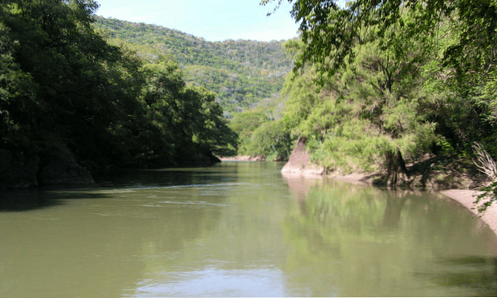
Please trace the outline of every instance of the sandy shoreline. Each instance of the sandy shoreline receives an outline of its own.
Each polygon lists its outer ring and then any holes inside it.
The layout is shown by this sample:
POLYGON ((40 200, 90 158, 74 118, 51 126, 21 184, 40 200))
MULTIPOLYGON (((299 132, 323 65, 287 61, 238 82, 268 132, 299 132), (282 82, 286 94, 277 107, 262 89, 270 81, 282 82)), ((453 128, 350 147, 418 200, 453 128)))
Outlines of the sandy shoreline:
POLYGON ((218 158, 222 161, 265 161, 265 158, 261 156, 252 156, 248 155, 246 156, 242 156, 224 157, 220 157, 218 158))

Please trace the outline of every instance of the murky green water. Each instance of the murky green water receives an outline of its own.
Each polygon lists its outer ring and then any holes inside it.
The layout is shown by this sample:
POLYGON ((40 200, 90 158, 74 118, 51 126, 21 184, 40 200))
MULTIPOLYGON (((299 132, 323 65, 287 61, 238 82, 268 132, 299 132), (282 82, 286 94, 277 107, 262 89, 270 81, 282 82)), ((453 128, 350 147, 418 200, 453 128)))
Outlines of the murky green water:
POLYGON ((279 173, 282 163, 223 163, 211 168, 173 169, 140 172, 109 179, 100 188, 6 193, 1 194, 3 209, 0 213, 0 297, 22 298, 27 297, 155 297, 188 296, 497 296, 497 241, 495 236, 483 223, 453 201, 424 193, 392 192, 326 179, 305 179, 297 177, 284 177, 279 173), (12 196, 23 202, 11 205, 12 196))

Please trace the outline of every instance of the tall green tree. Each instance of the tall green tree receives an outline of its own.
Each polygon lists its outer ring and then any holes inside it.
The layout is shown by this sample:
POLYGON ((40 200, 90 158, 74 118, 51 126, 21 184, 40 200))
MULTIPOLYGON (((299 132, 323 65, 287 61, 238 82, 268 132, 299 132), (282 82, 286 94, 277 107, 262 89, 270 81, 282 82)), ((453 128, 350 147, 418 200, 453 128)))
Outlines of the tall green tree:
POLYGON ((90 26, 97 4, 92 1, 61 1, 55 0, 27 1, 4 1, 1 7, 0 22, 8 29, 6 39, 14 42, 14 46, 10 48, 10 54, 20 70, 31 78, 32 84, 30 90, 36 104, 26 107, 27 101, 23 101, 22 111, 10 106, 9 111, 11 115, 22 114, 12 120, 29 126, 32 131, 29 137, 32 145, 38 143, 49 135, 53 138, 64 140, 75 149, 81 145, 80 140, 89 137, 104 141, 107 136, 100 135, 111 121, 119 117, 123 117, 136 107, 136 101, 132 98, 138 94, 131 88, 119 89, 134 80, 123 80, 123 76, 115 74, 119 68, 127 68, 130 72, 135 65, 123 59, 118 48, 107 44, 90 26))
MULTIPOLYGON (((495 58, 495 43, 497 11, 497 4, 491 0, 476 1, 472 0, 453 1, 433 0, 424 1, 414 0, 394 0, 390 1, 368 0, 359 0, 347 2, 346 7, 340 7, 336 0, 287 0, 293 4, 291 14, 295 21, 300 23, 301 38, 307 42, 304 50, 297 58, 296 69, 301 68, 306 61, 322 63, 329 59, 333 62, 326 67, 322 67, 322 71, 331 72, 336 71, 345 61, 347 56, 352 57, 352 50, 363 28, 377 27, 381 38, 386 37, 385 42, 390 42, 394 40, 386 34, 389 28, 399 25, 411 35, 422 35, 427 32, 435 33, 437 28, 444 22, 450 22, 459 25, 460 38, 445 50, 444 59, 446 63, 456 66, 462 70, 473 69, 481 69, 491 65, 495 58), (402 12, 403 8, 416 12, 415 22, 408 24, 402 22, 402 12), (462 54, 468 54, 473 58, 468 61, 462 54)), ((276 2, 276 10, 283 0, 262 0, 260 4, 265 5, 272 2, 276 2)))
POLYGON ((156 128, 162 133, 161 141, 167 144, 158 146, 163 149, 169 147, 179 161, 187 162, 199 152, 207 156, 218 155, 232 155, 236 149, 237 137, 235 133, 228 128, 227 123, 223 118, 223 111, 215 101, 215 94, 199 87, 188 87, 183 80, 178 64, 164 57, 152 63, 144 65, 143 70, 147 80, 143 95, 143 101, 147 109, 147 114, 156 128))
POLYGON ((38 104, 35 98, 35 91, 36 85, 29 73, 25 73, 20 67, 13 57, 13 53, 16 47, 19 47, 19 43, 11 39, 8 28, 4 25, 0 23, 0 136, 1 134, 0 144, 5 147, 27 147, 33 134, 30 121, 34 116, 32 112, 38 108, 38 104))
POLYGON ((239 135, 239 140, 238 155, 263 156, 268 160, 286 160, 290 156, 292 140, 290 131, 284 122, 279 119, 275 119, 274 116, 276 114, 275 107, 271 108, 269 103, 264 111, 261 106, 251 110, 236 114, 230 121, 230 127, 239 135))
POLYGON ((153 63, 141 59, 125 44, 111 46, 93 25, 97 3, 91 0, 23 0, 0 2, 0 122, 1 141, 0 147, 25 151, 42 156, 42 163, 57 150, 70 151, 79 162, 91 167, 116 166, 163 166, 194 162, 212 163, 215 159, 213 155, 226 150, 235 150, 236 136, 228 127, 226 121, 222 119, 223 111, 215 102, 214 95, 201 88, 187 88, 177 64, 170 59, 160 59, 153 63))
MULTIPOLYGON (((296 55, 295 70, 305 76, 311 66, 315 75, 314 82, 325 89, 318 88, 318 93, 324 90, 338 90, 334 87, 329 88, 330 80, 341 81, 344 87, 335 97, 337 102, 342 102, 346 99, 369 109, 357 114, 348 123, 367 117, 368 122, 379 128, 380 134, 387 135, 393 140, 399 140, 418 131, 423 127, 421 135, 434 130, 436 138, 422 138, 416 141, 425 144, 424 140, 434 140, 432 148, 441 147, 444 151, 471 153, 472 141, 493 139, 496 133, 495 108, 495 65, 494 61, 497 48, 495 43, 497 7, 495 0, 474 1, 470 0, 454 1, 429 0, 392 1, 358 0, 347 3, 346 7, 340 7, 336 1, 290 0, 293 4, 292 16, 300 25, 302 43, 296 55), (368 96, 374 100, 367 103, 368 96)), ((396 171, 403 170, 402 145, 384 154, 385 167, 396 171)), ((333 107, 323 110, 318 117, 308 117, 299 109, 293 109, 303 121, 298 122, 297 128, 303 129, 302 123, 306 123, 310 119, 324 119, 331 116, 329 109, 336 109, 336 101, 333 107)), ((329 124, 313 125, 312 132, 319 126, 326 132, 329 124)), ((282 1, 262 1, 263 5, 273 2, 278 6, 282 1)), ((318 108, 310 104, 312 114, 318 112, 318 108)))

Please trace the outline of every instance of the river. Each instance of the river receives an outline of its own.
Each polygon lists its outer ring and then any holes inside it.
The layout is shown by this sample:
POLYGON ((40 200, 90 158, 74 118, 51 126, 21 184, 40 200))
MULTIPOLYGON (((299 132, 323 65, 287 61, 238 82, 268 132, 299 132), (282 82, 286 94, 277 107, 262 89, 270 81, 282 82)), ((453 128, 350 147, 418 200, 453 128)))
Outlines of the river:
POLYGON ((212 167, 151 170, 130 172, 105 178, 95 188, 33 191, 1 192, 0 229, 0 297, 24 298, 91 297, 251 296, 497 296, 497 238, 483 222, 457 203, 440 195, 420 192, 390 191, 323 178, 285 177, 279 172, 283 163, 224 162, 212 167))

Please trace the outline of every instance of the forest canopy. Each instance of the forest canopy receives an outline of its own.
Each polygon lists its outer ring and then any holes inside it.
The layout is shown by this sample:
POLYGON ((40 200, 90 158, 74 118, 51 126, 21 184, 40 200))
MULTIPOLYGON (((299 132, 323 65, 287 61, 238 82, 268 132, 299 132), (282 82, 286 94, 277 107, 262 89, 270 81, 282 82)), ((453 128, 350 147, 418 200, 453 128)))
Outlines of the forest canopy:
POLYGON ((69 151, 79 163, 95 169, 111 166, 163 166, 192 163, 210 163, 215 160, 214 155, 226 154, 236 149, 236 134, 228 128, 222 109, 215 101, 215 94, 201 87, 186 86, 178 64, 167 56, 161 56, 153 61, 142 59, 124 46, 120 47, 108 43, 93 25, 98 4, 91 0, 25 0, 7 1, 3 0, 0 9, 0 149, 18 150, 43 157, 58 151, 69 151))
MULTIPOLYGON (((474 142, 480 142, 495 157, 497 153, 496 134, 496 87, 497 71, 495 64, 497 45, 496 40, 497 2, 489 0, 475 1, 471 0, 451 1, 434 0, 426 1, 390 1, 360 0, 348 2, 344 7, 338 5, 337 1, 289 0, 294 5, 291 14, 300 25, 301 41, 289 41, 285 46, 295 55, 296 61, 293 75, 287 79, 285 89, 287 100, 285 112, 281 120, 293 135, 307 137, 307 147, 315 161, 331 168, 388 169, 388 184, 398 184, 403 176, 409 175, 405 168, 406 162, 417 162, 427 154, 449 156, 471 161, 474 142)), ((264 0, 260 4, 278 6, 283 0, 276 1, 264 0)))

